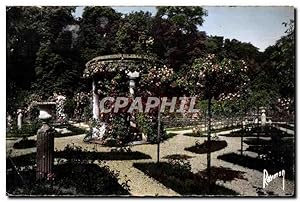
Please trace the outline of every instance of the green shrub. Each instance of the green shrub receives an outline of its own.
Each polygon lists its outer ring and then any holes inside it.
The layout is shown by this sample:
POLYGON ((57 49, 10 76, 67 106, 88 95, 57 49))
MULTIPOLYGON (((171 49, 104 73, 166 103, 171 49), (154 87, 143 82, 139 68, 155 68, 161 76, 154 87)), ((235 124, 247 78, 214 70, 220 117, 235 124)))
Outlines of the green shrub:
POLYGON ((177 133, 166 133, 163 138, 163 140, 166 140, 174 137, 179 134, 177 133))
MULTIPOLYGON (((42 181, 36 181, 36 171, 34 165, 36 161, 36 153, 33 153, 21 156, 9 158, 7 160, 7 183, 6 185, 7 193, 13 195, 33 196, 54 195, 79 195, 83 196, 88 195, 129 195, 129 190, 128 180, 121 184, 118 183, 119 177, 118 172, 110 170, 107 165, 101 166, 93 163, 94 161, 89 154, 97 154, 97 152, 88 152, 77 146, 72 145, 68 145, 63 151, 55 153, 55 158, 60 155, 60 157, 68 162, 58 161, 58 164, 54 165, 53 173, 53 177, 47 179, 42 181), (18 170, 18 173, 11 169, 14 164, 18 170), (17 168, 23 166, 21 170, 17 168)), ((101 157, 106 157, 108 156, 102 153, 101 157)))
MULTIPOLYGON (((157 135, 158 123, 157 119, 152 118, 142 113, 138 113, 136 116, 136 121, 137 125, 141 132, 147 135, 147 141, 151 143, 157 143, 157 135)), ((160 141, 162 141, 166 139, 166 135, 167 135, 166 131, 165 131, 163 123, 161 121, 160 136, 160 141)))
POLYGON ((183 154, 171 154, 173 155, 168 155, 162 158, 167 159, 171 159, 176 160, 174 159, 181 160, 179 159, 185 160, 189 160, 187 159, 192 158, 194 157, 183 154))
POLYGON ((115 142, 120 144, 117 146, 124 146, 133 140, 133 134, 130 133, 130 130, 129 121, 127 121, 127 115, 125 114, 118 114, 117 116, 113 116, 111 119, 110 123, 107 124, 106 130, 104 135, 104 139, 110 138, 108 139, 113 139, 118 140, 115 142))
POLYGON ((87 132, 87 130, 82 128, 77 127, 70 124, 64 124, 60 125, 56 125, 55 128, 59 128, 60 129, 65 128, 70 131, 72 132, 64 133, 60 133, 55 131, 55 135, 53 135, 57 138, 71 136, 79 135, 88 133, 87 132))
POLYGON ((36 147, 36 140, 34 140, 30 139, 30 141, 27 137, 23 137, 20 141, 16 142, 13 146, 14 149, 24 149, 36 147))
POLYGON ((199 154, 201 154, 205 153, 218 151, 227 147, 227 142, 223 140, 212 140, 209 142, 205 140, 203 143, 196 142, 196 144, 195 145, 184 149, 184 150, 199 154), (210 150, 209 147, 209 143, 210 145, 210 150))
POLYGON ((69 118, 73 118, 75 109, 76 107, 76 103, 74 99, 67 98, 64 104, 64 111, 69 118))
POLYGON ((185 133, 182 135, 193 137, 206 137, 208 136, 202 133, 203 132, 197 131, 199 132, 185 133))
POLYGON ((42 125, 43 124, 39 121, 35 121, 30 123, 25 123, 23 124, 21 129, 20 130, 18 129, 16 124, 13 125, 12 128, 7 135, 7 136, 16 137, 24 137, 36 135, 38 130, 42 125))
POLYGON ((89 120, 92 118, 92 106, 89 104, 87 104, 83 109, 83 120, 87 122, 89 120))
POLYGON ((110 138, 106 139, 104 143, 103 144, 104 146, 111 147, 118 147, 119 145, 119 144, 118 140, 114 139, 108 139, 110 138))

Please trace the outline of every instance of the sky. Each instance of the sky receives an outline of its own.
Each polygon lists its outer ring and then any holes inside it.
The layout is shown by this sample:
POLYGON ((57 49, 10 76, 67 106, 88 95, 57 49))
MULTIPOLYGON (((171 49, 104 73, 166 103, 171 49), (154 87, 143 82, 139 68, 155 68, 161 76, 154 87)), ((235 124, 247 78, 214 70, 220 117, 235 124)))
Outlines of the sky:
MULTIPOLYGON (((258 47, 260 51, 264 51, 269 45, 274 45, 278 39, 286 33, 283 32, 287 29, 281 24, 284 22, 289 22, 290 19, 294 19, 294 7, 254 7, 256 6, 243 7, 203 6, 207 11, 208 16, 205 16, 203 25, 198 29, 205 32, 209 35, 225 36, 223 38, 236 39, 243 42, 249 42, 258 47)), ((142 7, 139 6, 135 7, 112 7, 117 11, 125 14, 136 11, 148 11, 155 15, 156 11, 156 7, 142 7)), ((77 16, 81 16, 83 11, 83 7, 78 7, 74 15, 77 16)))

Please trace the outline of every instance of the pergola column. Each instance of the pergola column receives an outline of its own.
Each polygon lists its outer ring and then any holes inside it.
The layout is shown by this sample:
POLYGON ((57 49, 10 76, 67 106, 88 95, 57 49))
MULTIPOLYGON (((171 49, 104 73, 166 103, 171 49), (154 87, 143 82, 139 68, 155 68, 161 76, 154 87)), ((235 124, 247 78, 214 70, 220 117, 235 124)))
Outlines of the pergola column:
POLYGON ((266 118, 265 109, 262 110, 261 121, 261 125, 264 126, 266 125, 266 118))
POLYGON ((94 78, 92 85, 92 89, 93 101, 93 119, 99 120, 99 96, 96 92, 96 85, 95 81, 96 82, 94 78))
MULTIPOLYGON (((129 87, 130 97, 131 95, 132 99, 134 99, 134 95, 135 81, 138 77, 139 79, 140 73, 136 71, 133 72, 126 73, 129 78, 129 87)), ((130 126, 134 128, 136 128, 137 127, 135 117, 135 115, 133 111, 132 114, 130 116, 130 126)), ((142 139, 143 141, 147 141, 147 136, 146 138, 145 134, 142 134, 142 139)))
POLYGON ((129 78, 129 88, 131 97, 135 97, 134 96, 135 80, 140 76, 140 73, 136 71, 132 72, 127 73, 127 75, 129 78))

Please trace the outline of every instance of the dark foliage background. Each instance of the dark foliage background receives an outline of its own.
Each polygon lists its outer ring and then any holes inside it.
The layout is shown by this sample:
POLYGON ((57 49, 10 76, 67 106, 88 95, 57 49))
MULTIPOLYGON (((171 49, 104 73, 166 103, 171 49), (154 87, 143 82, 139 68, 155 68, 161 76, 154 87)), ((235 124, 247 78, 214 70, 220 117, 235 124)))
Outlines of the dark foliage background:
MULTIPOLYGON (((204 57, 207 53, 216 54, 220 62, 225 58, 235 60, 245 60, 249 67, 248 76, 251 81, 249 85, 249 94, 246 100, 243 100, 243 106, 265 106, 275 108, 277 98, 291 98, 289 110, 294 111, 295 77, 295 49, 294 22, 283 23, 287 30, 285 36, 278 40, 276 44, 267 48, 264 52, 260 52, 257 48, 250 43, 246 43, 233 39, 225 39, 221 36, 207 36, 205 32, 199 31, 198 27, 202 25, 208 12, 200 7, 157 7, 157 12, 154 16, 147 12, 134 12, 124 15, 109 7, 85 7, 82 18, 76 18, 72 15, 77 7, 49 7, 6 7, 7 21, 6 25, 7 33, 6 55, 7 59, 7 112, 14 115, 17 108, 26 106, 26 97, 32 94, 38 95, 45 99, 55 92, 61 92, 72 98, 76 93, 90 90, 89 82, 85 81, 82 77, 83 70, 87 61, 100 55, 119 53, 129 53, 144 54, 155 57, 161 62, 173 68, 175 73, 176 77, 184 76, 193 63, 195 59, 204 57)), ((174 86, 167 91, 180 94, 189 93, 180 87, 174 86)))

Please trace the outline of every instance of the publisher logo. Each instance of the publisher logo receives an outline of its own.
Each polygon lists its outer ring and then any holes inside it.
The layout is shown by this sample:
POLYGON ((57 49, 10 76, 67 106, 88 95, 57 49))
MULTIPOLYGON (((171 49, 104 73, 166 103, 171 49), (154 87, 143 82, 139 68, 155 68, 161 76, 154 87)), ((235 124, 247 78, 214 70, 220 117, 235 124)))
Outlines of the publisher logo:
POLYGON ((268 187, 268 184, 274 180, 279 177, 282 177, 282 188, 284 191, 285 185, 284 187, 285 183, 285 170, 282 170, 272 175, 268 173, 268 172, 265 168, 263 171, 263 187, 264 189, 267 185, 268 187))

